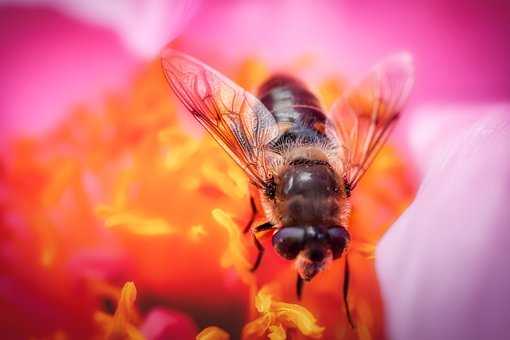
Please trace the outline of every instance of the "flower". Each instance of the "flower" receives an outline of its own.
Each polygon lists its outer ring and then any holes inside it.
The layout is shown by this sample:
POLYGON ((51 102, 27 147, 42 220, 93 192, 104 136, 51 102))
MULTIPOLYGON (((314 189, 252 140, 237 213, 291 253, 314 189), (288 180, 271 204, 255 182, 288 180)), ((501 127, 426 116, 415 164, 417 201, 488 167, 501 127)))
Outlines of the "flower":
POLYGON ((423 182, 413 203, 383 238, 377 250, 376 263, 386 307, 389 337, 393 339, 421 339, 444 338, 454 339, 505 338, 510 300, 510 276, 505 269, 507 265, 505 249, 510 241, 508 203, 510 199, 510 163, 508 155, 510 144, 510 105, 477 108, 485 114, 458 133, 445 144, 437 147, 435 156, 430 162, 423 182))
MULTIPOLYGON (((214 316, 202 321, 225 329, 234 334, 254 318, 255 294, 264 283, 270 283, 272 292, 282 302, 276 302, 263 293, 258 300, 272 300, 266 307, 257 302, 263 320, 268 320, 267 329, 256 330, 280 338, 292 328, 309 335, 319 334, 314 319, 324 326, 324 337, 349 331, 343 310, 340 292, 341 266, 334 266, 306 289, 302 307, 292 302, 296 299, 292 284, 296 275, 291 265, 269 250, 257 275, 248 272, 254 253, 250 239, 240 233, 249 213, 247 181, 242 172, 208 136, 195 136, 182 128, 175 113, 175 102, 170 98, 158 64, 151 64, 138 78, 125 98, 109 97, 100 115, 82 107, 46 135, 20 140, 10 154, 12 160, 4 165, 4 182, 9 193, 13 219, 5 226, 11 230, 30 230, 29 242, 18 233, 5 242, 11 247, 7 268, 15 274, 20 267, 33 268, 31 275, 17 280, 34 280, 42 284, 39 295, 58 294, 63 307, 68 295, 80 288, 80 302, 88 302, 75 307, 81 314, 57 325, 64 334, 73 335, 74 326, 92 318, 94 309, 107 334, 123 331, 132 337, 164 332, 168 319, 149 312, 163 308, 180 306, 181 312, 197 319, 205 311, 214 311, 214 316), (145 306, 137 322, 125 317, 120 322, 100 305, 116 299, 115 287, 128 280, 137 280, 138 296, 134 302, 134 287, 127 285, 121 302, 145 306), (54 271, 67 280, 53 276, 54 271), (150 333, 143 325, 152 325, 150 333)), ((400 213, 411 196, 413 186, 405 177, 405 166, 394 149, 386 147, 354 197, 360 207, 353 215, 353 250, 359 245, 360 253, 353 252, 352 309, 361 330, 375 337, 382 332, 379 301, 370 249, 392 219, 400 213), (368 199, 375 194, 384 204, 368 199), (391 194, 385 189, 389 185, 396 190, 391 194), (378 207, 378 214, 366 213, 378 207)), ((55 326, 33 319, 42 334, 55 331, 55 326)), ((258 70, 257 64, 246 63, 245 74, 258 70)), ((19 317, 28 316, 28 310, 21 308, 19 317)), ((323 87, 324 91, 334 91, 337 87, 323 87)), ((47 305, 43 304, 37 307, 46 311, 47 305)), ((17 296, 26 292, 18 290, 17 296)))
MULTIPOLYGON (((0 98, 2 121, 0 176, 0 264, 0 319, 8 321, 4 336, 12 338, 103 338, 108 334, 150 338, 173 337, 191 340, 201 328, 200 337, 239 338, 244 328, 248 337, 259 332, 274 338, 299 337, 321 333, 323 338, 376 339, 383 337, 386 328, 382 299, 392 294, 385 290, 381 298, 374 266, 374 247, 393 221, 406 209, 415 193, 424 165, 405 155, 400 144, 392 141, 384 148, 353 195, 350 306, 356 326, 355 332, 347 324, 341 294, 343 264, 339 260, 305 287, 303 301, 296 301, 294 268, 276 256, 267 237, 262 240, 267 250, 260 270, 254 274, 247 271, 255 256, 250 238, 240 234, 250 214, 246 177, 209 137, 187 119, 187 114, 170 93, 158 63, 149 61, 164 39, 183 33, 171 44, 198 56, 251 90, 277 69, 293 73, 312 86, 327 108, 345 89, 351 74, 360 75, 382 56, 396 49, 409 48, 418 62, 418 86, 414 100, 470 98, 491 99, 505 97, 509 79, 501 76, 508 67, 504 10, 489 6, 473 12, 450 3, 435 4, 440 10, 425 10, 419 4, 364 4, 362 10, 351 4, 304 1, 299 7, 292 4, 202 2, 186 27, 183 21, 167 22, 168 15, 178 17, 179 10, 170 13, 152 9, 165 8, 170 2, 151 1, 138 8, 129 0, 119 6, 81 2, 44 1, 46 8, 9 4, 0 8, 1 61, 3 88, 0 98), (487 36, 481 47, 469 44, 482 30, 487 36), (139 12, 148 13, 154 20, 139 19, 139 12)), ((396 141, 403 141, 409 121, 403 120, 396 141)), ((427 121, 427 109, 414 116, 427 121)))

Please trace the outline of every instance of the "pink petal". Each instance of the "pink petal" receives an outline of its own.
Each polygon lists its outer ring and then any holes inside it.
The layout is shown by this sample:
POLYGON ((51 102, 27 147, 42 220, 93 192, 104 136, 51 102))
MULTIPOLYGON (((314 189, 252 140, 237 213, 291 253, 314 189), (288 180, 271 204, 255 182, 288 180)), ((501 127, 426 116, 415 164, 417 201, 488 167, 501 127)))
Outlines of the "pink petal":
POLYGON ((462 2, 438 0, 428 1, 326 1, 302 0, 297 3, 292 1, 206 1, 182 33, 181 46, 195 55, 211 62, 214 57, 218 62, 215 67, 239 63, 240 58, 257 56, 263 58, 277 70, 290 68, 299 58, 312 61, 307 70, 312 72, 304 77, 307 83, 320 72, 324 75, 360 76, 370 67, 387 55, 400 50, 407 50, 412 54, 416 63, 416 84, 412 100, 484 100, 509 99, 510 67, 508 60, 510 46, 507 42, 510 31, 508 20, 510 1, 491 1, 479 6, 463 6, 462 2))
POLYGON ((192 319, 188 316, 182 313, 176 311, 159 308, 155 308, 149 313, 141 327, 141 330, 145 337, 149 340, 177 339, 188 340, 195 339, 195 337, 198 332, 197 328, 192 319))
POLYGON ((176 37, 199 6, 200 0, 139 0, 105 1, 76 0, 72 1, 62 0, 24 0, 25 4, 45 5, 66 14, 84 21, 90 24, 108 28, 117 33, 135 55, 145 58, 154 58, 165 44, 176 37))
POLYGON ((2 89, 0 96, 1 127, 3 131, 0 142, 18 134, 30 134, 40 132, 53 126, 74 106, 81 102, 96 103, 104 99, 105 92, 125 86, 135 70, 139 60, 129 53, 114 34, 106 30, 74 20, 48 9, 23 7, 2 7, 0 11, 0 56, 0 72, 2 79, 2 89))
POLYGON ((508 320, 510 313, 510 273, 508 269, 508 246, 510 242, 510 210, 508 206, 510 199, 510 106, 486 115, 454 138, 431 163, 417 197, 410 207, 384 237, 378 247, 376 264, 385 305, 389 335, 391 339, 496 339, 507 338, 508 320))
POLYGON ((441 151, 445 146, 451 142, 463 131, 483 116, 492 113, 504 113, 508 111, 508 106, 503 104, 484 105, 432 104, 424 105, 406 115, 407 120, 405 126, 406 131, 407 147, 410 152, 411 159, 417 167, 420 175, 424 175, 437 153, 441 151))

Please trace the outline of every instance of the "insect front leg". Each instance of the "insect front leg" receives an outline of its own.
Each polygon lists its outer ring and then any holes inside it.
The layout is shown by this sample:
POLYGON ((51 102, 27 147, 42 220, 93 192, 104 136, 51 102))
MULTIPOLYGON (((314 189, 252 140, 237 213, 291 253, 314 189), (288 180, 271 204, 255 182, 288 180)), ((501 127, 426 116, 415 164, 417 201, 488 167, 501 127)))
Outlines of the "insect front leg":
POLYGON ((256 260, 250 271, 252 272, 256 271, 260 264, 264 253, 265 249, 258 239, 256 235, 257 232, 259 232, 271 229, 274 225, 270 222, 266 222, 266 223, 260 225, 256 227, 251 229, 253 240, 258 252, 256 260))
POLYGON ((243 232, 244 233, 246 234, 250 229, 258 213, 258 210, 253 195, 250 195, 250 196, 251 216, 244 229, 243 232))
POLYGON ((303 289, 304 284, 304 280, 302 278, 299 274, 297 274, 296 287, 296 293, 298 300, 301 300, 303 289))

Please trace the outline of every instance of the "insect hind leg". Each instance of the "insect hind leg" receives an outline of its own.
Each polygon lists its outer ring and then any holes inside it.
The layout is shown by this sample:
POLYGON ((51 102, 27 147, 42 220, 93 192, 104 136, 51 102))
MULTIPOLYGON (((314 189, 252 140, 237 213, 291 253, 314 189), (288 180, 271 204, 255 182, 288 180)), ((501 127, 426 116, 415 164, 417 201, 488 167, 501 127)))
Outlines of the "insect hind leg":
POLYGON ((347 256, 346 254, 345 259, 344 273, 343 284, 343 297, 346 315, 350 326, 353 330, 355 328, 350 311, 348 300, 348 296, 350 280, 350 273, 347 256))

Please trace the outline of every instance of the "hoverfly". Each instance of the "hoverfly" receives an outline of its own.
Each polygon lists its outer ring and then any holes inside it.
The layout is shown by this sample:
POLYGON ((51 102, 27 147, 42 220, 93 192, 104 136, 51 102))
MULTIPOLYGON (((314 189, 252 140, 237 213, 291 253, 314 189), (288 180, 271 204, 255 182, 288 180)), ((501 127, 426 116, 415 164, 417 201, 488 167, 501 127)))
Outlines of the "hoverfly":
POLYGON ((350 239, 348 220, 351 208, 350 196, 397 122, 413 85, 413 66, 410 56, 404 53, 393 56, 376 66, 364 80, 343 95, 326 116, 323 111, 316 96, 300 81, 290 76, 274 75, 260 86, 257 98, 212 68, 189 56, 168 48, 162 53, 162 64, 167 81, 181 102, 244 171, 255 189, 250 199, 253 214, 244 232, 251 231, 258 254, 251 271, 257 270, 265 250, 257 237, 258 232, 273 230, 272 244, 279 256, 294 261, 298 273, 296 287, 298 299, 301 295, 304 281, 309 281, 333 260, 345 257, 343 296, 348 321, 353 326, 348 305, 349 270, 346 253, 350 239), (261 206, 267 222, 257 226, 251 226, 261 206))

